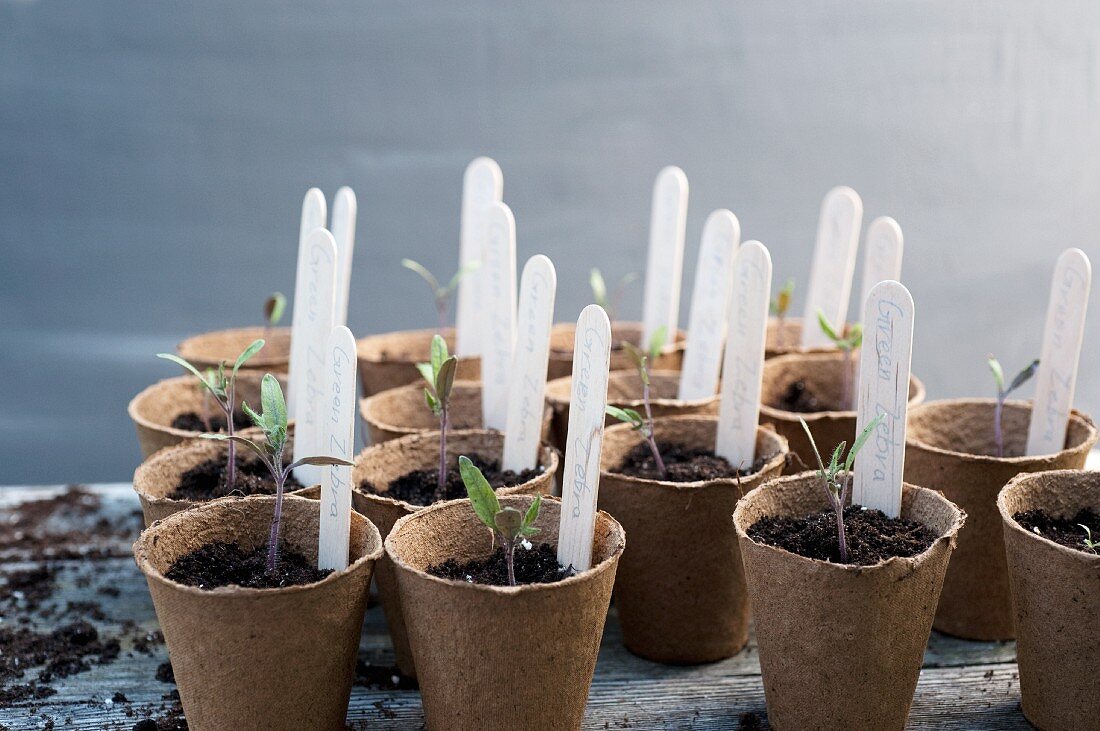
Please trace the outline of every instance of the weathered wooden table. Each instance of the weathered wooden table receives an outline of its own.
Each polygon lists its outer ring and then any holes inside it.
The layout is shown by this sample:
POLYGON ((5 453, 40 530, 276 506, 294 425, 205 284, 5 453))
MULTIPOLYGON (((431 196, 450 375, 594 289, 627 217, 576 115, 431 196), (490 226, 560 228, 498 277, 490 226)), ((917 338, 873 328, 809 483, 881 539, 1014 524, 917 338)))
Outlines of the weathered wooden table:
MULTIPOLYGON (((0 635, 0 729, 131 729, 145 718, 160 719, 160 729, 186 728, 172 713, 179 711, 173 684, 155 677, 167 657, 144 580, 131 558, 130 546, 140 527, 139 503, 128 484, 108 484, 79 489, 0 487, 0 631, 27 630, 45 634, 74 622, 87 621, 96 628, 101 644, 117 639, 118 650, 85 657, 86 667, 66 667, 38 683, 36 694, 44 697, 12 700, 3 695, 16 686, 34 684, 43 668, 22 668, 22 677, 3 676, 10 635, 0 635), (48 565, 49 580, 15 590, 11 578, 48 565)), ((588 704, 586 729, 727 729, 767 727, 765 703, 754 643, 730 660, 697 667, 669 667, 638 658, 623 649, 614 610, 609 617, 588 704)), ((1030 729, 1021 714, 1014 643, 969 643, 932 633, 910 718, 911 729, 1030 729)), ((380 608, 369 609, 360 644, 360 660, 348 714, 348 728, 413 729, 423 727, 419 692, 392 686, 393 657, 380 608)))

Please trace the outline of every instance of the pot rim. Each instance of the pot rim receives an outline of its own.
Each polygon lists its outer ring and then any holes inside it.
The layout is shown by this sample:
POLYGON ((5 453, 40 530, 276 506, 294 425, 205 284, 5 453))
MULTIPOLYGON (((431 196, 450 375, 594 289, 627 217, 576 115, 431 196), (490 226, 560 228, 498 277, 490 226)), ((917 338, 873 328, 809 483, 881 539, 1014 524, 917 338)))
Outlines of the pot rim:
MULTIPOLYGON (((662 348, 661 353, 670 353, 684 350, 686 346, 687 331, 677 328, 677 336, 671 343, 667 342, 662 348)), ((612 320, 611 325, 613 334, 616 328, 625 329, 636 329, 640 333, 644 331, 644 323, 636 320, 612 320)), ((554 322, 551 327, 551 334, 558 334, 571 331, 575 332, 577 323, 573 321, 554 322)), ((550 353, 552 358, 556 352, 560 359, 565 356, 564 351, 551 349, 550 353)), ((569 350, 568 358, 572 359, 572 350, 569 350)))
MULTIPOLYGON (((424 387, 421 383, 412 383, 383 390, 359 400, 359 415, 364 421, 374 425, 381 429, 405 436, 422 432, 425 430, 391 423, 384 416, 374 413, 376 405, 383 395, 388 394, 392 397, 395 392, 402 391, 415 392, 419 397, 424 387)), ((480 392, 482 387, 479 380, 454 380, 454 388, 480 392)), ((552 416, 552 409, 544 407, 543 422, 547 422, 552 416)), ((424 406, 423 398, 419 398, 421 405, 424 406)))
MULTIPOLYGON (((426 514, 433 511, 452 509, 461 504, 471 505, 468 498, 438 502, 402 517, 396 522, 384 541, 385 554, 395 565, 414 574, 419 578, 464 591, 485 592, 508 596, 514 596, 547 592, 588 581, 613 568, 621 556, 626 546, 625 530, 614 517, 602 510, 597 510, 597 517, 602 516, 608 519, 615 535, 615 542, 609 556, 587 569, 554 583, 526 584, 514 586, 496 586, 436 577, 409 564, 393 550, 391 542, 406 523, 419 519, 426 514)), ((499 495, 502 503, 518 500, 526 502, 535 498, 527 495, 499 495)), ((549 502, 561 506, 560 498, 542 495, 543 504, 549 502)), ((468 508, 470 515, 474 515, 472 506, 468 508)))
MULTIPOLYGON (((717 393, 711 396, 695 399, 684 400, 676 398, 650 398, 650 404, 669 407, 701 407, 716 402, 721 396, 717 393)), ((564 376, 547 382, 546 402, 553 407, 568 406, 571 402, 571 388, 569 398, 563 398, 549 394, 549 385, 554 384, 560 384, 572 381, 572 376, 564 376)), ((607 404, 626 408, 635 408, 644 407, 644 401, 641 397, 634 399, 608 399, 607 404)), ((621 380, 638 377, 636 372, 632 370, 613 370, 608 373, 608 384, 613 380, 621 380)), ((649 371, 650 378, 665 378, 674 379, 678 382, 680 375, 680 371, 662 370, 649 371)))
POLYGON ((1008 495, 1022 484, 1034 479, 1055 477, 1060 480, 1095 474, 1092 470, 1063 469, 1019 474, 1007 483, 998 493, 996 503, 1004 526, 1018 534, 1026 536, 1029 540, 1036 541, 1050 549, 1054 549, 1065 558, 1087 564, 1100 566, 1100 554, 1091 554, 1081 550, 1069 548, 1042 535, 1024 529, 1008 511, 1007 502, 1008 495))
MULTIPOLYGON (((363 569, 368 563, 377 561, 383 554, 383 543, 378 529, 369 519, 352 509, 350 515, 352 522, 363 522, 368 532, 368 546, 373 545, 373 549, 353 561, 343 570, 333 572, 319 581, 287 587, 260 588, 244 587, 235 584, 207 590, 170 580, 154 566, 150 557, 151 544, 161 532, 171 529, 181 529, 180 523, 185 523, 203 511, 214 512, 229 512, 231 504, 240 503, 240 508, 246 510, 260 502, 275 502, 275 496, 254 495, 245 497, 230 496, 216 499, 176 513, 155 522, 143 531, 132 546, 135 562, 148 580, 154 580, 177 591, 198 597, 260 597, 278 595, 286 596, 312 590, 324 585, 345 579, 363 569)), ((305 506, 316 505, 316 502, 300 496, 287 494, 283 498, 291 503, 299 503, 305 506)))
MULTIPOLYGON (((1071 408, 1070 421, 1078 419, 1086 426, 1088 431, 1084 440, 1074 446, 1066 447, 1058 452, 1040 455, 1025 455, 1009 457, 1000 457, 950 450, 934 446, 914 436, 912 430, 906 429, 906 448, 915 447, 931 453, 965 459, 982 464, 1019 465, 1042 461, 1081 449, 1090 443, 1095 444, 1100 435, 1090 415, 1071 408)), ((937 408, 950 404, 960 405, 968 407, 981 406, 993 406, 996 402, 995 398, 957 398, 930 401, 911 407, 910 418, 912 410, 937 408)), ((1006 406, 1022 407, 1031 410, 1033 405, 1031 400, 1012 399, 1004 401, 1006 406)))
MULTIPOLYGON (((201 388, 195 383, 193 375, 180 375, 156 381, 143 389, 128 402, 127 413, 134 423, 144 428, 177 437, 183 440, 199 439, 204 432, 183 430, 166 425, 153 422, 141 412, 144 403, 150 396, 158 391, 174 387, 178 385, 190 385, 195 388, 201 388)), ((242 368, 237 377, 256 377, 258 381, 262 376, 259 369, 246 370, 242 368)), ((254 426, 239 430, 238 435, 251 435, 262 434, 262 430, 257 427, 254 426)), ((288 430, 294 423, 294 419, 289 419, 288 424, 288 430)), ((285 380, 285 373, 274 374, 285 380)), ((285 382, 281 385, 286 388, 285 382)))
MULTIPOLYGON (((679 482, 649 479, 628 475, 601 467, 600 472, 601 478, 610 477, 622 482, 635 485, 655 486, 666 489, 682 491, 697 490, 713 486, 740 486, 737 478, 720 478, 687 482, 679 482)), ((758 438, 763 434, 777 441, 780 448, 756 473, 741 478, 740 485, 751 481, 759 475, 784 464, 790 451, 788 442, 785 438, 774 431, 758 424, 757 431, 758 438)), ((655 423, 702 421, 718 422, 718 416, 700 415, 679 415, 654 418, 655 423)), ((631 424, 619 423, 606 428, 605 432, 633 431, 631 424)), ((642 437, 638 434, 638 443, 642 443, 642 437)))
MULTIPOLYGON (((228 328, 202 332, 188 337, 178 343, 176 347, 176 352, 186 359, 191 360, 196 356, 189 358, 184 354, 186 348, 212 336, 241 335, 246 339, 251 335, 255 339, 264 339, 264 333, 285 333, 289 339, 291 328, 284 326, 269 328, 262 326, 244 326, 246 327, 228 328)), ((289 359, 289 352, 284 356, 264 356, 264 349, 255 355, 243 366, 241 370, 257 370, 279 366, 284 366, 284 371, 289 359)), ((227 365, 232 365, 232 359, 226 359, 227 365)))
POLYGON ((943 532, 921 553, 908 557, 894 556, 871 565, 839 564, 798 554, 779 547, 756 541, 747 534, 747 530, 743 529, 739 518, 743 518, 745 507, 756 492, 767 490, 777 483, 789 483, 819 477, 816 471, 811 470, 803 472, 779 477, 764 483, 739 500, 733 514, 733 522, 738 538, 750 541, 754 546, 804 562, 811 570, 835 572, 839 575, 859 574, 864 572, 881 570, 899 563, 912 567, 923 562, 941 543, 955 540, 966 521, 966 512, 946 498, 942 492, 922 487, 903 481, 903 489, 907 491, 916 491, 930 494, 950 507, 953 513, 952 524, 943 532))
MULTIPOLYGON (((426 358, 381 358, 363 353, 365 348, 383 339, 398 336, 421 336, 427 338, 429 344, 432 336, 438 334, 449 340, 453 340, 456 329, 452 326, 444 328, 430 328, 393 331, 368 335, 356 339, 356 353, 357 361, 374 364, 413 364, 426 361, 426 358)), ((479 360, 481 356, 456 356, 459 362, 475 361, 479 360)))

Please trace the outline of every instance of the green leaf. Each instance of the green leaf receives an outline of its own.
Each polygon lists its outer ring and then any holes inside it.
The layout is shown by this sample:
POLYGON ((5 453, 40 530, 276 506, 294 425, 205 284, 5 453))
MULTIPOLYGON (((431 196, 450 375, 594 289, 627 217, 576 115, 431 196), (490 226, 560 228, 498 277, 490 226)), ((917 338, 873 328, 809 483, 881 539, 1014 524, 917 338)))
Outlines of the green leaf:
POLYGON ((459 456, 459 463, 460 474, 475 512, 479 519, 489 527, 495 530, 495 518, 500 509, 499 501, 494 491, 479 469, 465 456, 459 456))
POLYGON ((264 304, 264 315, 265 321, 269 327, 273 327, 277 325, 283 316, 286 304, 286 297, 280 292, 275 292, 268 297, 264 304))
POLYGON ((855 323, 850 328, 847 339, 848 349, 852 350, 860 348, 863 340, 863 327, 861 323, 855 323))
POLYGON ((325 466, 353 466, 353 463, 342 459, 326 456, 313 456, 299 459, 295 461, 285 469, 290 470, 302 465, 325 466))
POLYGON ((440 284, 434 275, 421 264, 413 260, 405 258, 401 260, 401 265, 419 275, 431 288, 434 296, 436 292, 440 289, 440 284))
POLYGON ((274 453, 281 453, 286 441, 287 431, 287 414, 285 402, 279 382, 272 374, 268 373, 261 380, 262 427, 274 453))
POLYGON ((835 448, 832 454, 828 470, 829 474, 834 474, 838 471, 840 462, 843 457, 844 450, 846 446, 846 441, 841 441, 835 448))
POLYGON ((1004 385, 1005 385, 1003 369, 998 360, 991 355, 987 359, 988 364, 994 378, 999 394, 1004 394, 1004 385))
POLYGON ((504 507, 496 512, 494 516, 494 525, 497 531, 503 535, 507 539, 513 540, 522 533, 523 525, 523 515, 518 509, 511 507, 504 507))
POLYGON ((594 303, 602 307, 606 308, 607 302, 607 293, 606 284, 601 272, 597 267, 590 270, 589 282, 593 297, 594 303))
POLYGON ((440 410, 440 406, 438 401, 429 389, 425 387, 424 391, 425 399, 428 407, 434 414, 438 415, 440 410))
POLYGON ((841 339, 830 323, 821 309, 818 309, 817 314, 819 326, 829 339, 835 343, 838 343, 841 339))
POLYGON ((264 339, 257 339, 246 348, 237 358, 232 370, 234 378, 242 366, 258 352, 264 347, 265 343, 264 339))
POLYGON ((443 363, 449 356, 447 345, 445 339, 438 334, 433 336, 430 351, 430 363, 433 374, 437 376, 443 363))
POLYGON ((262 429, 266 427, 263 416, 257 413, 249 406, 247 402, 242 402, 241 406, 243 412, 252 421, 254 425, 262 429))
POLYGON ((435 374, 430 363, 417 363, 416 367, 423 378, 431 387, 433 390, 435 387, 435 374))
POLYGON ((667 340, 668 333, 667 326, 662 325, 655 330, 652 334, 648 346, 648 355, 651 360, 655 361, 665 344, 667 340))
POLYGON ((802 417, 799 417, 799 421, 811 445, 822 475, 824 477, 826 473, 824 465, 818 448, 808 425, 802 417))
POLYGON ((846 472, 850 472, 858 453, 862 448, 873 432, 879 425, 884 420, 885 414, 878 414, 861 432, 855 440, 849 452, 844 464, 844 468, 846 472))
POLYGON ((224 434, 200 434, 201 438, 220 441, 231 441, 242 444, 250 449, 262 458, 266 459, 266 453, 261 447, 251 440, 244 437, 236 436, 231 436, 224 434))
POLYGON ((209 384, 202 374, 189 362, 174 354, 168 353, 160 353, 155 357, 171 361, 181 366, 197 377, 203 384, 209 388, 209 384))
POLYGON ((1013 391, 1020 387, 1034 375, 1040 363, 1039 359, 1035 359, 1032 363, 1016 375, 1012 382, 1004 392, 1006 396, 1013 391))
POLYGON ((448 295, 456 289, 461 280, 471 273, 477 270, 481 265, 481 261, 473 261, 461 266, 451 278, 445 291, 448 295))
POLYGON ((537 529, 532 529, 531 527, 537 519, 541 505, 542 499, 542 494, 537 494, 528 509, 525 513, 523 521, 524 535, 531 535, 534 533, 527 533, 526 530, 532 530, 537 533, 537 529))
POLYGON ((444 360, 440 367, 439 372, 436 378, 436 396, 444 405, 448 401, 454 383, 457 366, 457 358, 452 356, 444 360))
POLYGON ((638 428, 643 424, 643 420, 638 412, 632 409, 625 409, 607 404, 604 409, 606 414, 622 422, 631 424, 638 428))

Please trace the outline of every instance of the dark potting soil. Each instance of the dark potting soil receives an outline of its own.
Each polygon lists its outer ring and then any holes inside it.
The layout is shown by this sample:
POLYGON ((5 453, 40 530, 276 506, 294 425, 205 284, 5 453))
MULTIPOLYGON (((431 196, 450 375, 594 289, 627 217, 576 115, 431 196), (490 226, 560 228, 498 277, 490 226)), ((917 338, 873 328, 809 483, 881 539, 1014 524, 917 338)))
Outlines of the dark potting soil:
MULTIPOLYGON (((467 498, 467 492, 458 470, 458 468, 448 470, 444 494, 438 498, 436 494, 438 483, 438 470, 433 469, 412 471, 401 476, 391 482, 387 490, 379 489, 364 480, 359 489, 376 494, 383 495, 415 505, 426 506, 440 500, 467 498)), ((542 467, 515 472, 511 470, 500 470, 500 462, 473 455, 467 455, 470 459, 481 471, 483 475, 494 489, 519 485, 532 480, 544 472, 542 467)))
POLYGON ((748 477, 760 471, 774 455, 758 457, 752 464, 739 469, 730 464, 727 460, 714 454, 713 450, 685 447, 658 442, 658 450, 665 465, 667 474, 661 475, 647 442, 642 442, 631 450, 616 470, 620 474, 646 479, 676 482, 690 482, 728 478, 748 477))
MULTIPOLYGON (((452 558, 427 569, 427 573, 441 578, 495 586, 508 586, 507 571, 503 548, 497 547, 489 557, 460 562, 452 558)), ((554 583, 573 575, 574 571, 563 567, 558 563, 556 549, 548 544, 535 544, 531 549, 526 549, 521 545, 514 552, 514 570, 517 584, 554 583)))
MULTIPOLYGON (((224 432, 226 428, 226 419, 224 413, 211 413, 205 423, 201 415, 195 412, 185 412, 174 417, 170 425, 174 429, 197 432, 224 432)), ((234 412, 234 429, 241 430, 253 426, 251 420, 242 412, 234 412)))
MULTIPOLYGON (((899 518, 888 518, 881 511, 853 505, 844 510, 849 565, 871 565, 892 557, 910 557, 923 553, 937 538, 932 530, 919 523, 899 518)), ((760 543, 775 546, 808 558, 840 563, 836 514, 831 509, 801 518, 781 517, 765 517, 750 527, 747 532, 750 538, 760 543)))
POLYGON ((1088 548, 1084 542, 1089 535, 1082 526, 1086 526, 1091 532, 1091 540, 1100 544, 1100 515, 1090 509, 1080 510, 1073 518, 1059 518, 1051 516, 1041 509, 1015 513, 1013 519, 1026 529, 1063 546, 1087 553, 1094 554, 1099 551, 1088 548))
POLYGON ((166 578, 179 583, 208 590, 223 586, 236 585, 247 588, 279 588, 318 582, 333 572, 319 569, 302 554, 291 550, 281 549, 275 573, 269 573, 266 568, 267 552, 266 544, 245 552, 235 543, 213 542, 178 558, 165 574, 166 578))
MULTIPOLYGON (((182 473, 178 487, 167 497, 180 500, 206 501, 232 494, 253 495, 270 495, 276 493, 276 484, 266 466, 259 459, 242 459, 239 455, 236 461, 238 466, 234 490, 230 490, 226 481, 227 455, 220 455, 201 463, 182 473)), ((304 487, 290 474, 285 484, 285 490, 290 491, 304 487)))
POLYGON ((801 413, 811 413, 832 410, 836 410, 836 405, 818 398, 803 380, 799 380, 790 384, 781 397, 770 405, 775 408, 790 412, 801 413))
POLYGON ((49 632, 41 633, 26 628, 0 627, 0 697, 0 707, 22 700, 48 697, 56 692, 53 688, 41 684, 50 682, 56 678, 64 678, 90 669, 92 663, 103 664, 116 660, 121 650, 117 639, 103 639, 92 624, 82 619, 63 625, 49 632), (43 666, 32 681, 22 684, 9 684, 9 681, 23 677, 27 668, 43 666))

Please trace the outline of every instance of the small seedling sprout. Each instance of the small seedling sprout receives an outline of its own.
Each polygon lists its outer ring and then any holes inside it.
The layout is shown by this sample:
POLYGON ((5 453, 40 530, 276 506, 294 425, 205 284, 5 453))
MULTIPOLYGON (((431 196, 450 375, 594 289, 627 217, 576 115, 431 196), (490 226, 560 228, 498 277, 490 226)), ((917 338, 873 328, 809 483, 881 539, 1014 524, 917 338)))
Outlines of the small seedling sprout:
POLYGON ((597 267, 590 270, 589 282, 593 297, 593 302, 603 308, 608 314, 610 320, 615 321, 615 312, 627 286, 637 278, 637 273, 633 272, 628 273, 619 280, 613 292, 609 298, 605 280, 601 272, 597 267))
POLYGON ((806 422, 800 416, 799 420, 812 446, 819 468, 818 473, 822 480, 829 502, 835 513, 837 523, 839 555, 842 563, 848 563, 848 548, 843 513, 851 487, 851 470, 857 455, 873 431, 884 418, 884 414, 878 414, 861 432, 856 438, 846 457, 844 452, 847 443, 842 441, 833 451, 828 467, 825 466, 817 446, 806 422))
MULTIPOLYGON (((207 369, 205 374, 199 372, 197 368, 181 357, 168 353, 161 353, 156 356, 176 363, 197 377, 204 388, 204 398, 202 419, 205 427, 209 430, 209 418, 206 412, 207 408, 205 393, 209 393, 214 398, 225 414, 227 422, 226 433, 230 436, 234 435, 235 429, 233 416, 235 409, 235 390, 237 373, 243 365, 264 347, 265 341, 260 338, 252 343, 238 356, 228 377, 225 372, 225 362, 220 363, 217 369, 207 369)), ((231 492, 235 489, 236 471, 236 453, 234 441, 230 441, 227 451, 226 481, 227 489, 231 492)))
POLYGON ((643 386, 643 401, 645 413, 644 419, 636 410, 619 408, 611 405, 605 407, 606 413, 617 420, 629 424, 645 438, 661 477, 667 476, 667 471, 655 440, 653 419, 650 400, 651 383, 648 368, 648 361, 656 359, 664 344, 666 336, 666 329, 663 325, 654 332, 648 345, 648 352, 643 352, 631 343, 623 341, 623 346, 634 362, 643 386))
POLYGON ((265 300, 263 311, 265 324, 264 329, 266 338, 269 334, 271 329, 277 326, 281 320, 285 310, 286 304, 286 297, 280 292, 275 292, 265 300))
POLYGON ((539 532, 533 525, 538 515, 541 504, 541 495, 536 495, 526 513, 512 507, 501 507, 497 495, 479 469, 465 456, 460 456, 459 461, 460 474, 477 517, 493 531, 494 538, 499 540, 504 553, 509 586, 516 586, 514 567, 514 557, 517 544, 539 532))
POLYGON ((1085 547, 1094 554, 1100 554, 1100 540, 1093 540, 1091 529, 1087 526, 1083 524, 1077 524, 1082 528, 1085 533, 1085 538, 1081 541, 1085 547))
POLYGON ((841 398, 841 409, 848 410, 854 410, 854 395, 852 385, 854 378, 854 365, 851 354, 862 345, 863 329, 859 322, 842 328, 846 333, 842 336, 834 329, 823 312, 819 308, 818 313, 819 326, 824 333, 843 353, 842 389, 841 398))
POLYGON ((438 334, 433 337, 430 354, 430 362, 417 364, 417 368, 428 385, 424 390, 425 400, 429 409, 438 417, 440 436, 438 479, 437 489, 434 499, 439 500, 445 496, 447 465, 447 431, 449 427, 449 400, 453 386, 457 364, 457 357, 449 355, 446 341, 438 334))
POLYGON ((464 277, 475 270, 480 266, 480 262, 475 261, 462 265, 452 277, 446 286, 441 285, 438 279, 425 267, 416 261, 407 258, 401 260, 402 266, 414 272, 423 279, 431 290, 437 312, 439 328, 444 329, 447 324, 447 315, 449 307, 449 302, 458 285, 464 277))
POLYGON ((792 297, 795 286, 795 282, 793 278, 789 278, 772 299, 770 305, 770 312, 776 317, 778 322, 777 335, 777 345, 783 348, 785 337, 785 324, 786 316, 792 302, 792 297))
POLYGON ((242 410, 264 434, 266 439, 262 446, 244 437, 221 434, 202 434, 204 438, 229 441, 231 445, 239 442, 254 452, 268 469, 276 485, 276 503, 269 538, 266 567, 269 573, 274 573, 278 563, 278 546, 286 481, 293 470, 300 465, 338 465, 351 466, 350 462, 333 457, 323 456, 314 456, 302 458, 284 466, 283 457, 288 435, 288 419, 285 401, 278 380, 269 373, 264 376, 261 383, 261 403, 262 413, 256 413, 246 402, 242 403, 242 410))
POLYGON ((1004 403, 1009 395, 1021 386, 1035 374, 1040 363, 1039 359, 1035 359, 1031 364, 1018 373, 1006 389, 1004 374, 1001 364, 994 356, 988 355, 988 364, 994 378, 997 390, 996 401, 994 412, 994 438, 998 457, 1004 457, 1004 446, 1002 428, 1002 420, 1004 403))

